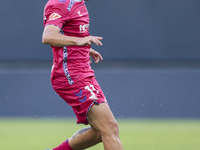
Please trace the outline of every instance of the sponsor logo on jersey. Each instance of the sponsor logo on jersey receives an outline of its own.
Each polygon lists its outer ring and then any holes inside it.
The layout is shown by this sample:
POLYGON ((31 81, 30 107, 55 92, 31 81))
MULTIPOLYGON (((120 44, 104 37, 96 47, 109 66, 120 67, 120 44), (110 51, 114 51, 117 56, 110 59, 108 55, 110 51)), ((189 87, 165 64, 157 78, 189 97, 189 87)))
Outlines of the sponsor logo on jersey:
POLYGON ((57 19, 61 17, 59 14, 55 13, 54 13, 50 15, 49 20, 49 21, 57 19))
POLYGON ((79 27, 80 33, 84 33, 87 29, 88 31, 89 25, 90 24, 84 24, 86 25, 80 25, 79 27))

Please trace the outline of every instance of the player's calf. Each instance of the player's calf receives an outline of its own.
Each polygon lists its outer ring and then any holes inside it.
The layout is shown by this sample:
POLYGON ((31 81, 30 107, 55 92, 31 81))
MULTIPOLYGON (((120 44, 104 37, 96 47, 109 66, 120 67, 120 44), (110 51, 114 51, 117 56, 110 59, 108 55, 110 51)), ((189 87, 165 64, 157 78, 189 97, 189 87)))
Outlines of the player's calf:
POLYGON ((101 142, 102 141, 100 132, 99 132, 95 129, 91 127, 87 127, 89 128, 84 128, 78 131, 69 139, 69 143, 73 149, 79 150, 80 148, 80 150, 88 148, 97 144, 101 142))

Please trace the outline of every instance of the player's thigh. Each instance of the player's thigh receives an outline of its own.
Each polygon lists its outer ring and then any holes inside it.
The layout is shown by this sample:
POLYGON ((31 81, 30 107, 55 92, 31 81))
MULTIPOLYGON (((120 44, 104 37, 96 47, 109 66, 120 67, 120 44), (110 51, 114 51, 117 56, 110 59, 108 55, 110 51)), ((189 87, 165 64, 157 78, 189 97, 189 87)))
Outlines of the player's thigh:
POLYGON ((117 122, 114 117, 114 116, 109 107, 107 103, 103 103, 99 105, 95 105, 89 110, 88 115, 88 122, 95 128, 99 131, 102 132, 108 132, 108 130, 112 132, 115 131, 113 132, 118 132, 118 126, 117 122))

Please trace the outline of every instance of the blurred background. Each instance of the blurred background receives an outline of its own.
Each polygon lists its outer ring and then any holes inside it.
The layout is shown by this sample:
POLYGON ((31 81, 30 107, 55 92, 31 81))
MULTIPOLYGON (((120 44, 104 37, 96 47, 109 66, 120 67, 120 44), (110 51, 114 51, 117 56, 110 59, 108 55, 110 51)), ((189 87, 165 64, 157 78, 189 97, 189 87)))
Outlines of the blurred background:
MULTIPOLYGON (((91 35, 96 35, 103 36, 103 47, 98 47, 93 45, 93 48, 101 53, 104 58, 99 64, 92 64, 96 77, 106 96, 111 109, 116 117, 121 118, 125 118, 129 117, 138 118, 200 118, 200 43, 200 21, 199 17, 200 13, 200 0, 194 0, 112 0, 91 0, 86 3, 90 17, 90 31, 91 35)), ((56 116, 61 117, 75 117, 71 109, 55 92, 51 87, 50 78, 50 72, 52 60, 52 52, 50 46, 43 45, 41 41, 43 29, 43 8, 48 0, 36 0, 32 1, 22 0, 13 1, 1 0, 0 5, 1 22, 0 26, 1 30, 0 41, 1 48, 0 53, 0 117, 52 117, 56 116)))

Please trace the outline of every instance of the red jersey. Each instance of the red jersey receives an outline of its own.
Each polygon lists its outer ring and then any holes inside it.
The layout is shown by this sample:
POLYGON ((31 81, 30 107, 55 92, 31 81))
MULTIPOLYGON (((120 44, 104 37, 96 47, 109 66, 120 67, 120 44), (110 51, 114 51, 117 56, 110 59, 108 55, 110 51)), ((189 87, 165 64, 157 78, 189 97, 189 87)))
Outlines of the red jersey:
MULTIPOLYGON (((53 63, 51 75, 51 81, 54 89, 57 89, 68 86, 73 84, 77 81, 81 80, 86 77, 94 76, 94 71, 91 69, 89 61, 89 52, 90 46, 88 45, 86 46, 76 46, 56 47, 52 46, 53 56, 53 63)), ((69 36, 80 37, 84 37, 89 36, 89 17, 87 9, 84 0, 49 0, 46 5, 44 9, 44 26, 49 25, 53 25, 57 26, 61 29, 60 33, 69 36)))

